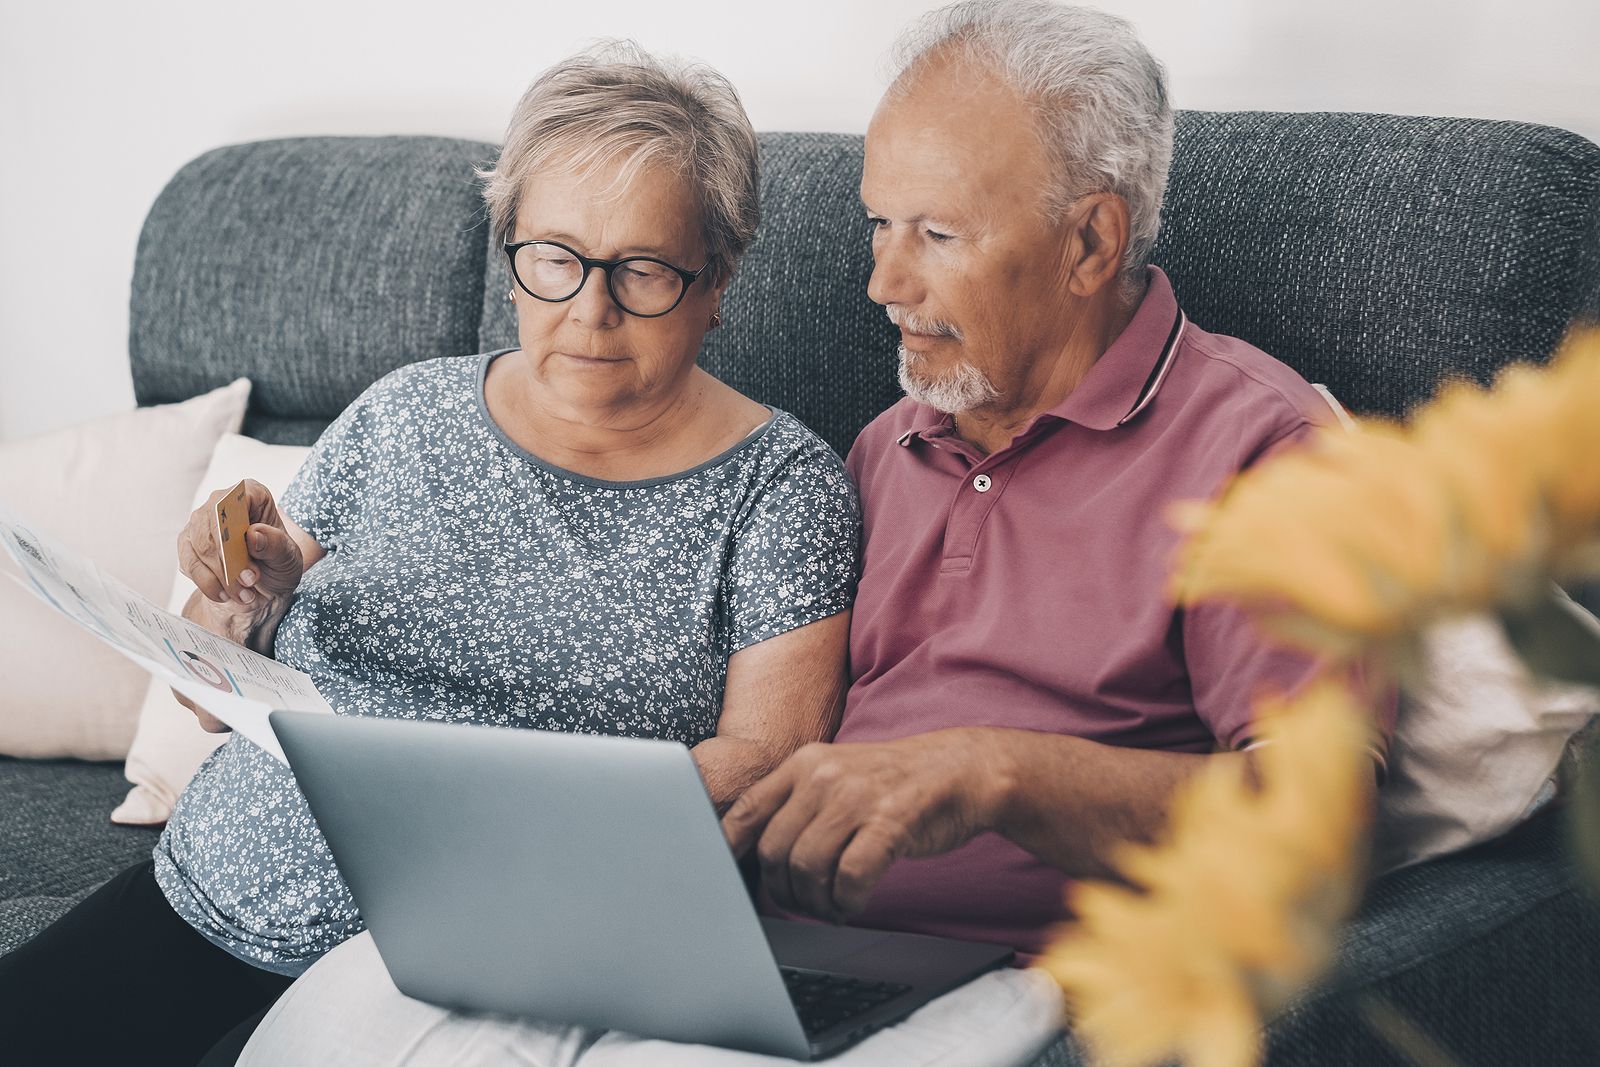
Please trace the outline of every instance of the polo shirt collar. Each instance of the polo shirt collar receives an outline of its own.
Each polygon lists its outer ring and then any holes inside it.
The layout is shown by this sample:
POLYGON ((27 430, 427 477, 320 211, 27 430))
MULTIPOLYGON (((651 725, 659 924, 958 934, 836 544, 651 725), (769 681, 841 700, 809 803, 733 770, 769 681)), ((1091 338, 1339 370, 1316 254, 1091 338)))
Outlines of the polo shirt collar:
POLYGON ((1059 404, 1040 415, 1070 421, 1090 429, 1108 431, 1126 422, 1146 404, 1161 384, 1179 344, 1183 321, 1170 281, 1159 267, 1149 266, 1146 293, 1128 324, 1091 368, 1079 385, 1059 404))
MULTIPOLYGON (((1108 431, 1132 419, 1155 394, 1178 351, 1184 321, 1169 279, 1159 267, 1147 266, 1147 290, 1129 323, 1097 361, 1079 385, 1058 405, 1041 413, 1019 437, 1028 435, 1045 419, 1066 420, 1097 431, 1108 431)), ((954 421, 951 416, 918 402, 911 427, 899 437, 902 445, 915 438, 932 439, 954 435, 954 421)))

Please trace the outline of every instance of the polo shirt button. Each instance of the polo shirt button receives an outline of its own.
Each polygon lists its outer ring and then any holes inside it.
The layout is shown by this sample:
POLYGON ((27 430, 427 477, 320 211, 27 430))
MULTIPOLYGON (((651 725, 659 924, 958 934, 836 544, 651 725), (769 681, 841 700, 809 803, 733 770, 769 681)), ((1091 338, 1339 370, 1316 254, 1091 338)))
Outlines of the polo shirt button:
POLYGON ((985 474, 979 474, 973 480, 973 487, 980 493, 986 493, 991 487, 991 478, 985 474))

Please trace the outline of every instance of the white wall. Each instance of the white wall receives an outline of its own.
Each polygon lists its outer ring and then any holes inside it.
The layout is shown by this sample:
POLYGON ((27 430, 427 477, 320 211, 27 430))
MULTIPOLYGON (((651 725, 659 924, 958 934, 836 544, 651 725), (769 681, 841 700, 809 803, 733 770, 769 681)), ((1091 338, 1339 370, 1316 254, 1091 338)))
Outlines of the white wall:
MULTIPOLYGON (((257 138, 317 134, 433 133, 497 141, 510 107, 535 72, 594 36, 629 35, 651 48, 697 56, 722 69, 740 88, 757 128, 862 131, 880 90, 879 59, 899 26, 934 3, 929 0, 808 0, 782 5, 722 0, 432 0, 287 0, 248 4, 201 0, 0 0, 0 441, 132 406, 125 347, 128 290, 138 229, 151 201, 178 166, 211 147, 257 138)), ((1334 109, 1515 118, 1565 126, 1600 142, 1600 4, 1592 0, 1207 0, 1105 0, 1103 6, 1132 18, 1169 67, 1178 106, 1223 109, 1334 109)))

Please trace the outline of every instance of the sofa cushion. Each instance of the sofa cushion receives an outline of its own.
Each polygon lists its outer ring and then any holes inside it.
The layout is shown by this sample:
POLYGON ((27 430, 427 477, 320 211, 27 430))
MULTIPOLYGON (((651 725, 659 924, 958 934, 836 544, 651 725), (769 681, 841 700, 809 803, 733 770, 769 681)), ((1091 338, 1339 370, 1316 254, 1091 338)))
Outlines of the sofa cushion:
MULTIPOLYGON (((1320 1067, 1327 1064, 1360 1064, 1364 1067, 1412 1067, 1426 1059, 1411 1060, 1375 1032, 1371 1015, 1386 1005, 1400 1012, 1462 1067, 1523 1063, 1568 1067, 1590 1066, 1600 1042, 1600 1016, 1592 1008, 1600 999, 1600 903, 1580 889, 1565 850, 1563 817, 1551 810, 1504 837, 1464 852, 1392 873, 1373 882, 1356 918, 1345 928, 1334 974, 1267 1026, 1268 1067, 1320 1067)), ((1070 1035, 1042 1054, 1030 1067, 1079 1067, 1090 1062, 1070 1035)))
POLYGON ((256 384, 244 432, 268 442, 306 444, 363 389, 389 370, 414 360, 475 352, 482 299, 484 215, 471 167, 494 150, 487 144, 437 137, 288 138, 226 147, 202 155, 178 171, 152 206, 139 240, 130 313, 130 353, 139 404, 185 398, 245 374, 256 384))
MULTIPOLYGON (((1208 329, 1242 337, 1333 388, 1356 412, 1401 414, 1430 393, 1445 373, 1485 380, 1507 360, 1543 360, 1577 313, 1600 314, 1600 148, 1572 132, 1520 123, 1380 115, 1185 111, 1178 114, 1174 160, 1156 253, 1191 317, 1208 329)), ((182 168, 159 198, 142 233, 135 273, 130 344, 134 383, 141 404, 188 396, 242 373, 258 383, 246 432, 268 442, 305 444, 366 385, 405 361, 509 346, 515 339, 503 256, 490 239, 471 166, 493 157, 494 145, 441 138, 297 138, 218 149, 182 168)), ((893 328, 864 295, 872 257, 857 196, 863 143, 857 135, 762 133, 763 225, 725 300, 725 325, 707 336, 703 365, 751 396, 790 410, 843 452, 861 426, 896 397, 893 328)))
MULTIPOLYGON (((175 539, 191 512, 190 500, 219 437, 239 429, 250 390, 249 380, 243 380, 183 402, 120 412, 18 441, 0 443, 0 500, 25 526, 94 562, 105 573, 154 602, 163 597, 176 565, 175 539)), ((40 758, 123 759, 129 750, 147 677, 143 669, 32 594, 11 554, 0 549, 0 754, 40 758)))
POLYGON ((1188 111, 1178 115, 1175 152, 1154 259, 1167 270, 1188 314, 1206 329, 1243 338, 1293 366, 1305 379, 1328 384, 1346 406, 1359 413, 1402 414, 1430 395, 1445 374, 1487 381, 1505 362, 1546 359, 1577 314, 1600 310, 1600 148, 1575 133, 1543 126, 1490 120, 1359 114, 1188 111))

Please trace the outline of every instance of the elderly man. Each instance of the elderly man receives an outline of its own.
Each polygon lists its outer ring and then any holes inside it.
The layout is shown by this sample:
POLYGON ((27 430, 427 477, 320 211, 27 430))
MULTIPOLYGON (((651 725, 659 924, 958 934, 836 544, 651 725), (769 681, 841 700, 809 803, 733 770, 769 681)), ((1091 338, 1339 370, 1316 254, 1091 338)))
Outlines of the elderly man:
POLYGON ((863 496, 865 555, 850 639, 852 681, 837 743, 803 749, 730 808, 723 826, 736 851, 758 848, 765 890, 781 909, 864 925, 1002 942, 1037 952, 1061 918, 1067 877, 1103 871, 1108 844, 1157 830, 1173 787, 1206 759, 1236 759, 1251 742, 1251 698, 1262 690, 1292 690, 1315 665, 1263 643, 1239 614, 1221 607, 1178 610, 1163 593, 1176 536, 1165 518, 1171 501, 1212 496, 1231 474, 1302 438, 1332 415, 1321 395, 1286 366, 1240 340, 1208 333, 1184 317, 1164 272, 1149 265, 1171 153, 1173 122, 1160 67, 1121 19, 1033 0, 974 0, 931 13, 903 38, 898 74, 869 125, 861 197, 872 225, 875 266, 868 293, 901 329, 900 377, 907 396, 862 432, 847 462, 863 496))

